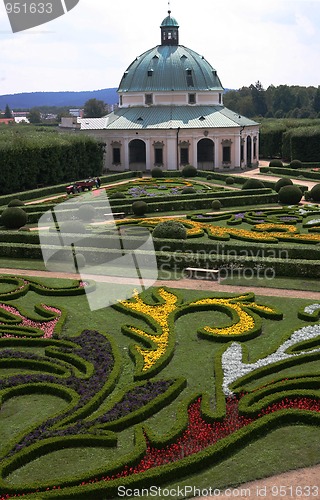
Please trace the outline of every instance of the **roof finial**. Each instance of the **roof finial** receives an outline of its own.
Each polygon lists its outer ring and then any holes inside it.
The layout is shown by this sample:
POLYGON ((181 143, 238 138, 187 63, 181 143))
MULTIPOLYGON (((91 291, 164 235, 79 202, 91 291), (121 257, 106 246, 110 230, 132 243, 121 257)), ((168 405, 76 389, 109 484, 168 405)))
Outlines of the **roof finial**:
POLYGON ((171 11, 171 4, 170 0, 168 2, 168 13, 170 17, 171 11))

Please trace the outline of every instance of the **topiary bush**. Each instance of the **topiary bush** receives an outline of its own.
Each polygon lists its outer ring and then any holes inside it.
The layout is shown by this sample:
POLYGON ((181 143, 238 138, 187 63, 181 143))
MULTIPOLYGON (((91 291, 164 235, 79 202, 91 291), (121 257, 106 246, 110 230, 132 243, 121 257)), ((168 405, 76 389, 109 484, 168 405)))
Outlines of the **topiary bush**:
POLYGON ((280 178, 276 183, 274 188, 276 192, 279 192, 281 188, 287 185, 293 185, 293 183, 291 179, 287 178, 280 178))
POLYGON ((207 180, 211 180, 213 178, 211 174, 207 175, 206 178, 207 180))
POLYGON ((257 179, 253 178, 251 179, 249 179, 243 184, 241 189, 258 189, 265 188, 265 186, 263 182, 257 179))
POLYGON ((86 233, 86 229, 83 223, 75 220, 76 221, 67 221, 63 222, 60 226, 60 232, 68 234, 70 233, 75 234, 84 234, 86 233))
POLYGON ((164 177, 164 173, 162 169, 159 167, 155 167, 151 170, 151 174, 152 178, 160 178, 164 177))
POLYGON ((269 162, 269 167, 283 167, 283 162, 281 160, 277 159, 274 159, 269 162))
POLYGON ((141 216, 145 214, 148 210, 148 206, 146 202, 142 201, 136 201, 132 203, 132 210, 134 215, 141 216))
POLYGON ((169 220, 167 221, 161 222, 156 225, 153 231, 153 236, 157 238, 180 239, 186 239, 187 235, 187 230, 185 226, 181 223, 173 220, 169 220))
POLYGON ((233 177, 230 176, 226 178, 225 182, 227 185, 231 185, 234 184, 235 180, 233 177))
POLYGON ((215 210, 220 210, 222 206, 221 202, 219 201, 221 200, 215 199, 212 202, 212 208, 215 210))
POLYGON ((1 218, 0 220, 2 225, 6 227, 8 229, 18 229, 25 225, 27 222, 28 218, 27 214, 22 208, 18 207, 7 207, 2 213, 1 218))
POLYGON ((126 197, 125 193, 121 192, 115 192, 108 195, 109 199, 125 199, 126 197))
POLYGON ((289 167, 293 169, 302 169, 303 167, 303 165, 301 161, 299 160, 292 160, 290 163, 289 167))
POLYGON ((194 166, 190 165, 185 165, 187 166, 184 166, 181 172, 181 175, 184 177, 196 177, 197 175, 197 170, 194 166))
POLYGON ((299 203, 301 201, 303 194, 299 187, 298 186, 290 185, 286 185, 288 186, 283 186, 279 191, 279 199, 280 203, 288 204, 291 205, 295 205, 299 203))
POLYGON ((181 192, 183 194, 189 194, 196 193, 196 189, 190 186, 187 186, 183 188, 181 192))
POLYGON ((19 207, 24 206, 24 202, 22 200, 18 199, 14 199, 12 200, 8 203, 8 207, 19 207))
POLYGON ((316 184, 315 184, 310 191, 310 195, 313 201, 318 202, 320 201, 320 183, 316 184))
POLYGON ((93 220, 95 216, 95 209, 92 205, 86 204, 84 204, 80 206, 78 210, 78 216, 80 220, 87 222, 89 222, 93 220))

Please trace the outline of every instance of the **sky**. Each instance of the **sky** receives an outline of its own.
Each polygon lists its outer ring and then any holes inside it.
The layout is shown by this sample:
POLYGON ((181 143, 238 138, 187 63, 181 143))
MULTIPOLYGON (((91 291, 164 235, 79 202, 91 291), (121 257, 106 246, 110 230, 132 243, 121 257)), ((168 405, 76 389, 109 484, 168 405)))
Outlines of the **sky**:
MULTIPOLYGON (((124 71, 137 56, 160 43, 160 24, 167 15, 168 0, 125 0, 111 2, 107 0, 79 0, 78 5, 64 15, 43 25, 18 33, 12 33, 4 4, 0 1, 0 95, 41 91, 69 91, 92 90, 117 87, 124 71)), ((284 85, 319 86, 320 82, 320 0, 225 0, 218 2, 211 0, 171 0, 170 8, 179 25, 180 44, 192 49, 205 57, 217 72, 224 87, 236 89, 253 84, 259 80, 265 89, 270 85, 284 85)), ((48 3, 58 0, 41 0, 48 3)))

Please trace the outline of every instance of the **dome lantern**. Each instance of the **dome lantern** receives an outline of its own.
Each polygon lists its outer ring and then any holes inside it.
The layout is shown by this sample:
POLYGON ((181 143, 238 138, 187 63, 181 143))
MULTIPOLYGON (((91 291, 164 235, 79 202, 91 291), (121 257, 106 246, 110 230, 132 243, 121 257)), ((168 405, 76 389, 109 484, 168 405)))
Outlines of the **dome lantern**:
POLYGON ((161 45, 166 45, 175 46, 179 45, 179 27, 178 23, 175 18, 171 17, 171 12, 169 9, 168 15, 163 21, 160 27, 161 29, 161 45))

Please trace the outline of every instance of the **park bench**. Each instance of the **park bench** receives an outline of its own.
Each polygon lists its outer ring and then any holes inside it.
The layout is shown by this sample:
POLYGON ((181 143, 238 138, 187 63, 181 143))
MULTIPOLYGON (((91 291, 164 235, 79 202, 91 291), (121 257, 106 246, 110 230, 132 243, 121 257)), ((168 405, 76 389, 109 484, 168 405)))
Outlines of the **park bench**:
POLYGON ((210 279, 214 281, 218 281, 219 277, 219 272, 221 272, 217 269, 199 268, 189 267, 185 269, 186 274, 188 278, 192 278, 197 279, 201 278, 210 279))
POLYGON ((123 218, 125 217, 125 213, 123 212, 109 212, 111 213, 106 213, 103 215, 107 218, 123 218))

